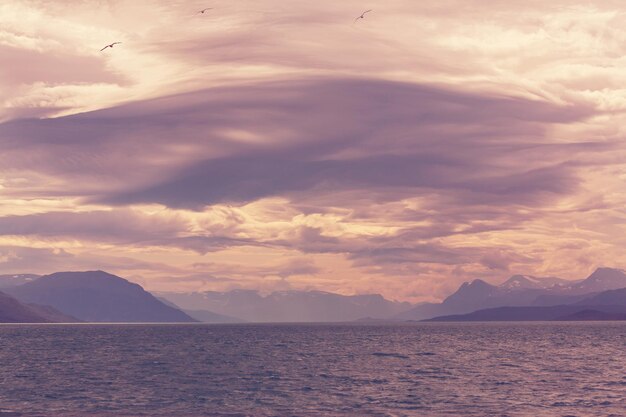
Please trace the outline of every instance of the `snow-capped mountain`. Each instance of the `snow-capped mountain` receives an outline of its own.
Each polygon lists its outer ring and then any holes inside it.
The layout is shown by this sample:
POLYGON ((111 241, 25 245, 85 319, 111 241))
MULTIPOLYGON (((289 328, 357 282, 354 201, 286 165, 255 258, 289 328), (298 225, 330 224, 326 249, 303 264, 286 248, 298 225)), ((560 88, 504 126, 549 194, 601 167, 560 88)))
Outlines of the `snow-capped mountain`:
POLYGON ((537 277, 529 275, 514 275, 498 286, 500 287, 498 288, 511 290, 526 289, 534 289, 561 288, 566 287, 572 284, 572 282, 558 277, 537 277))
POLYGON ((617 289, 626 288, 626 271, 621 269, 609 268, 597 268, 587 279, 575 283, 571 286, 572 290, 582 293, 598 292, 617 289))
POLYGON ((479 279, 462 284, 458 290, 440 303, 420 305, 398 315, 398 319, 421 320, 439 316, 464 314, 483 309, 510 306, 514 307, 523 306, 551 306, 573 304, 589 296, 604 291, 626 288, 626 272, 620 269, 608 268, 599 268, 586 279, 573 281, 554 277, 536 277, 525 275, 514 275, 498 286, 492 285, 479 279))

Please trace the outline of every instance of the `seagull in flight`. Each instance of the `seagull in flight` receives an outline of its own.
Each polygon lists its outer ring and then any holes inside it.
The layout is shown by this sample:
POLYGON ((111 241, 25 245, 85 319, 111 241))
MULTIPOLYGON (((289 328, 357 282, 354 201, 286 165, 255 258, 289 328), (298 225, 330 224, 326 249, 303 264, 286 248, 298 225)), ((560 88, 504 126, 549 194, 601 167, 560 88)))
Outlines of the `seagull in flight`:
POLYGON ((214 9, 212 7, 210 8, 206 8, 202 10, 201 10, 197 13, 201 14, 204 14, 206 11, 214 9))
POLYGON ((120 44, 123 42, 114 42, 114 43, 107 45, 100 50, 101 52, 108 48, 113 48, 115 44, 120 44))
POLYGON ((368 10, 364 12, 359 16, 355 18, 354 22, 356 23, 359 19, 364 19, 366 14, 373 11, 373 10, 369 9, 371 10, 368 10))

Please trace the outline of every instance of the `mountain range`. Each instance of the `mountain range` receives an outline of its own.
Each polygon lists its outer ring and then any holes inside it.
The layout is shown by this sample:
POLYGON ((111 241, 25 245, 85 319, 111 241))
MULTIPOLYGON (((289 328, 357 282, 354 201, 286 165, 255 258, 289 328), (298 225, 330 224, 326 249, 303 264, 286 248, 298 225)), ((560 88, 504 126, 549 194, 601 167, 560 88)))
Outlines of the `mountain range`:
POLYGON ((432 320, 437 321, 552 320, 626 320, 626 271, 609 268, 599 268, 586 279, 574 281, 553 277, 536 277, 525 275, 514 275, 499 285, 493 285, 479 279, 464 283, 455 292, 439 303, 413 304, 388 300, 377 294, 348 296, 320 291, 278 291, 266 294, 251 290, 235 290, 224 292, 175 293, 171 292, 156 293, 156 297, 138 285, 104 271, 62 272, 41 276, 30 274, 0 275, 0 322, 28 322, 39 323, 62 322, 188 322, 229 323, 256 322, 339 322, 358 321, 363 322, 432 320))
POLYGON ((411 307, 411 303, 390 302, 378 294, 347 296, 319 291, 284 291, 263 295, 255 291, 235 290, 223 293, 213 292, 180 294, 174 293, 159 293, 157 298, 139 286, 120 277, 101 271, 59 272, 42 276, 26 274, 0 276, 0 283, 7 299, 5 316, 0 314, 0 321, 15 322, 191 322, 199 321, 213 323, 272 322, 342 322, 356 320, 364 317, 389 318, 411 307))
POLYGON ((357 320, 365 317, 382 318, 389 318, 412 307, 410 303, 390 301, 378 294, 359 295, 349 296, 320 291, 279 291, 264 295, 252 290, 234 290, 226 292, 179 293, 157 293, 157 295, 179 306, 190 315, 199 319, 208 312, 248 322, 343 322, 357 320))
POLYGON ((538 279, 528 280, 534 285, 526 285, 526 279, 513 277, 520 285, 510 285, 511 278, 499 286, 493 286, 479 280, 463 284, 459 290, 441 303, 427 306, 419 306, 400 315, 414 320, 453 321, 504 321, 537 320, 616 319, 626 315, 626 271, 609 268, 599 268, 587 278, 579 281, 554 282, 538 279), (534 286, 536 282, 544 283, 541 287, 534 286))

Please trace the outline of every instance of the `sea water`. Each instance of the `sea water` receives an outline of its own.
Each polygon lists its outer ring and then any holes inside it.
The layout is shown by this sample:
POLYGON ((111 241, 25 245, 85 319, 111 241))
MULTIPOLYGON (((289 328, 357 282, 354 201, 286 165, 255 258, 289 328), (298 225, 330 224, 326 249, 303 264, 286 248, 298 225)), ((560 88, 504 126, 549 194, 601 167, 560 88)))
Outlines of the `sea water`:
POLYGON ((0 325, 0 416, 377 416, 626 416, 626 323, 600 323, 533 323, 358 325, 350 324, 198 325, 0 325))

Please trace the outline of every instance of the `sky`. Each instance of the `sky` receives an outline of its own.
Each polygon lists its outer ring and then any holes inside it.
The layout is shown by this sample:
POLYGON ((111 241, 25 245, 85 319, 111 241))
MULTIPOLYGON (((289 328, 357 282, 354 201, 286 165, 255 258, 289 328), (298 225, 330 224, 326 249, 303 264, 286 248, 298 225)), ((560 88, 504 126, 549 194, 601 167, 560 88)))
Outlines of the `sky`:
POLYGON ((241 0, 237 1, 83 0, 55 1, 3 0, 0 9, 0 273, 49 273, 57 271, 103 269, 158 291, 321 290, 347 294, 378 293, 396 300, 433 301, 446 296, 464 281, 479 278, 496 284, 515 274, 582 279, 599 266, 626 268, 626 9, 621 1, 479 1, 455 0, 315 1, 241 0), (113 41, 122 43, 100 51, 113 41), (366 9, 374 10, 355 22, 366 9))

